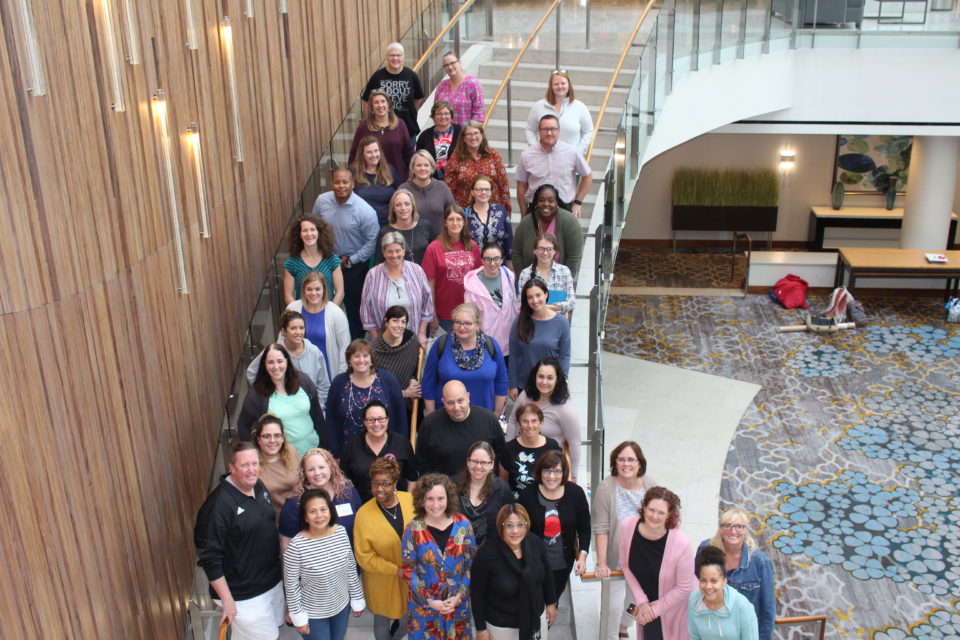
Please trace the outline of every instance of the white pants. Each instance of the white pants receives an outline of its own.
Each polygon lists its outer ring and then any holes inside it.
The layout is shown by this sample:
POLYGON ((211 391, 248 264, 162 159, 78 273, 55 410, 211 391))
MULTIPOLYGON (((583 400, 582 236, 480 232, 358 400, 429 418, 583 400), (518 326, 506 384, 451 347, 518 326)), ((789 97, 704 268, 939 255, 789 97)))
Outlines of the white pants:
MULTIPOLYGON (((519 636, 519 628, 499 627, 488 623, 486 628, 490 633, 491 640, 518 640, 519 636)), ((548 634, 546 615, 544 611, 540 618, 541 640, 547 640, 548 634)))
MULTIPOLYGON (((232 640, 276 640, 279 635, 279 627, 284 624, 284 613, 285 601, 282 582, 278 582, 276 586, 264 593, 252 598, 236 601, 237 615, 231 623, 232 640)), ((217 605, 222 606, 222 601, 215 599, 217 605)))
POLYGON ((634 618, 625 612, 626 606, 633 601, 632 594, 626 584, 625 580, 609 580, 609 606, 607 620, 607 637, 603 640, 618 640, 618 634, 620 626, 625 626, 628 631, 634 629, 636 622, 634 618))

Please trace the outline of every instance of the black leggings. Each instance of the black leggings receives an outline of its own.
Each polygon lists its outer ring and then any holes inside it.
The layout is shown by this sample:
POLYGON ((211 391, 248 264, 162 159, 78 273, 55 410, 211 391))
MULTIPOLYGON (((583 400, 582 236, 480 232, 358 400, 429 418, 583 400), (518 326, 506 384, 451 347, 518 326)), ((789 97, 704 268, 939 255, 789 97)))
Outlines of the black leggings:
POLYGON ((564 569, 554 570, 553 575, 555 586, 555 591, 558 602, 567 585, 571 568, 566 568, 564 569))

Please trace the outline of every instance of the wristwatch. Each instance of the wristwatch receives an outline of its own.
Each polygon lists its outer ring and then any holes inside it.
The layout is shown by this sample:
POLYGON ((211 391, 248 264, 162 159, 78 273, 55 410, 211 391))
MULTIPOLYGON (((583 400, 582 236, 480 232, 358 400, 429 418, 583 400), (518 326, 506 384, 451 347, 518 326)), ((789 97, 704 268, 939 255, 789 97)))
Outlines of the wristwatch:
POLYGON ((348 269, 352 267, 352 263, 349 256, 342 258, 341 262, 344 267, 344 268, 348 269))
POLYGON ((572 204, 581 205, 581 207, 583 203, 582 201, 578 199, 574 199, 572 202, 572 204))

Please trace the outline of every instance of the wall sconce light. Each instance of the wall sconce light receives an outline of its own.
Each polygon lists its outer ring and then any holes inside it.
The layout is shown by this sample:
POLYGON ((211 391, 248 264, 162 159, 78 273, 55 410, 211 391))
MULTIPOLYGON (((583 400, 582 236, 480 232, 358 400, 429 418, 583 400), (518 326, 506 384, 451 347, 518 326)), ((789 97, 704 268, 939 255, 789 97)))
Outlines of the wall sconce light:
POLYGON ((166 97, 163 90, 157 90, 153 95, 153 109, 157 119, 161 140, 161 148, 163 163, 163 168, 166 181, 169 209, 171 214, 178 273, 180 284, 178 288, 179 293, 189 294, 189 289, 186 276, 182 242, 178 200, 177 199, 172 163, 172 156, 168 125, 168 117, 166 97))
POLYGON ((196 26, 194 11, 193 0, 185 0, 184 6, 186 16, 187 38, 185 44, 189 50, 198 50, 198 44, 196 26))
POLYGON ((45 81, 43 72, 30 0, 19 0, 19 15, 25 44, 27 52, 26 58, 27 78, 28 83, 26 88, 27 92, 34 96, 42 96, 46 95, 45 81))
POLYGON ((796 152, 790 149, 782 149, 779 153, 779 169, 782 171, 788 171, 794 169, 796 162, 796 152))
POLYGON ((287 14, 288 12, 287 4, 287 0, 280 0, 279 5, 279 13, 283 14, 287 14))
POLYGON ((131 64, 136 65, 141 63, 140 52, 139 36, 137 32, 134 14, 134 8, 129 0, 124 0, 124 10, 129 52, 125 59, 131 64))
POLYGON ((198 123, 192 123, 187 128, 188 134, 188 138, 193 154, 195 170, 197 193, 200 208, 201 218, 200 217, 201 224, 200 235, 204 238, 210 238, 208 210, 205 192, 205 183, 203 169, 201 142, 198 123))
POLYGON ((101 0, 100 4, 101 10, 101 16, 105 38, 105 44, 109 58, 109 63, 113 98, 110 108, 119 113, 125 111, 125 100, 122 82, 122 65, 120 61, 120 54, 118 49, 114 21, 114 15, 112 0, 101 0))
POLYGON ((244 16, 249 19, 254 18, 254 0, 246 0, 245 3, 244 16))
POLYGON ((234 141, 234 159, 239 162, 243 162, 243 155, 240 118, 237 92, 237 88, 232 29, 229 18, 225 16, 221 23, 221 35, 225 52, 231 101, 234 141))

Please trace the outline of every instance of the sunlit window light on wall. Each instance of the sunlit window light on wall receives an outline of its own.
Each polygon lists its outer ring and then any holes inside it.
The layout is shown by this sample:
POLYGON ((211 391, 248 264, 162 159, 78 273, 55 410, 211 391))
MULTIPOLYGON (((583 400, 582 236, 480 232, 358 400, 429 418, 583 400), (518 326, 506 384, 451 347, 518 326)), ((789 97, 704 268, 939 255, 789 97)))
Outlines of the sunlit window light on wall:
POLYGON ((239 162, 243 162, 243 155, 239 108, 232 32, 229 17, 224 17, 221 23, 221 32, 226 58, 226 62, 231 101, 234 141, 234 159, 239 162))
POLYGON ((27 84, 26 88, 27 92, 34 96, 46 96, 46 89, 45 82, 36 35, 32 8, 30 0, 18 0, 19 15, 26 49, 27 84))
POLYGON ((141 63, 140 54, 140 47, 139 36, 136 27, 136 22, 134 14, 134 4, 129 0, 124 0, 124 13, 128 46, 128 51, 126 59, 130 64, 137 65, 141 63))
POLYGON ((186 17, 187 39, 185 44, 189 49, 194 50, 198 49, 198 45, 196 23, 194 12, 193 0, 184 0, 184 6, 186 17))
POLYGON ((112 0, 101 0, 100 4, 102 23, 106 42, 105 43, 109 60, 109 68, 111 81, 112 95, 111 109, 117 112, 125 112, 125 100, 122 81, 122 65, 118 49, 114 19, 114 9, 112 0))
POLYGON ((178 289, 179 293, 188 294, 189 290, 186 276, 182 242, 179 207, 176 193, 172 162, 171 140, 169 136, 168 121, 168 113, 166 96, 163 90, 157 90, 153 95, 153 109, 157 120, 161 142, 161 148, 164 174, 167 188, 168 202, 172 222, 178 273, 180 283, 178 289))
POLYGON ((243 13, 246 18, 254 18, 255 13, 254 12, 254 0, 245 0, 245 8, 243 13))
POLYGON ((198 123, 191 123, 187 130, 188 134, 188 138, 192 152, 195 166, 196 185, 201 217, 200 216, 201 225, 200 234, 202 238, 207 238, 211 237, 205 188, 201 142, 198 123))
POLYGON ((779 169, 782 171, 789 171, 795 168, 796 160, 796 151, 785 148, 780 150, 779 155, 779 169))

